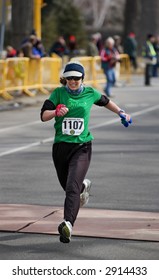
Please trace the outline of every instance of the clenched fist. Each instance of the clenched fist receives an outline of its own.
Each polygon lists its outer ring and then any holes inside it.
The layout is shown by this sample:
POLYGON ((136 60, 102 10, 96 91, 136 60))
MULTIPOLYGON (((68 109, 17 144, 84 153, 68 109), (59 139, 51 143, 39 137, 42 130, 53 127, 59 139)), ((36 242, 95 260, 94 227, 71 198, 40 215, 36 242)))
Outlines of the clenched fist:
POLYGON ((57 104, 56 111, 56 116, 58 117, 65 116, 63 115, 67 114, 68 110, 69 111, 67 107, 63 104, 59 104, 58 106, 57 104))

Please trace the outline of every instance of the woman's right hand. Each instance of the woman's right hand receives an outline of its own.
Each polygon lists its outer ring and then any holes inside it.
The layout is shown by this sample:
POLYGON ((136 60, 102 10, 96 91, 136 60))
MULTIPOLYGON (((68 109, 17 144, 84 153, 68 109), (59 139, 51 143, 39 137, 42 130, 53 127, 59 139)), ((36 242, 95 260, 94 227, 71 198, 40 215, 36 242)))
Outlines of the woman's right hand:
POLYGON ((65 113, 66 115, 69 110, 64 104, 60 104, 58 105, 57 106, 55 112, 55 116, 60 117, 65 115, 65 113))

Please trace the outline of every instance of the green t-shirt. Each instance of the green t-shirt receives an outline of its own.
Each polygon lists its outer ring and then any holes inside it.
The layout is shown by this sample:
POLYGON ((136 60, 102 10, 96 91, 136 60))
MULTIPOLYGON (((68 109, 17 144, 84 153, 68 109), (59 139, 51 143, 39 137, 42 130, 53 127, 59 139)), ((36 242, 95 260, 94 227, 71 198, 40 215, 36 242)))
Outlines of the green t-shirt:
POLYGON ((88 126, 89 125, 90 113, 92 105, 97 102, 101 99, 101 93, 91 87, 85 87, 83 91, 78 95, 74 95, 68 92, 64 86, 55 89, 50 96, 49 100, 53 102, 56 107, 59 104, 64 104, 69 110, 65 116, 61 117, 55 117, 55 122, 54 126, 56 131, 55 136, 54 143, 60 142, 79 143, 84 143, 90 141, 95 138, 93 136, 89 131, 88 126))

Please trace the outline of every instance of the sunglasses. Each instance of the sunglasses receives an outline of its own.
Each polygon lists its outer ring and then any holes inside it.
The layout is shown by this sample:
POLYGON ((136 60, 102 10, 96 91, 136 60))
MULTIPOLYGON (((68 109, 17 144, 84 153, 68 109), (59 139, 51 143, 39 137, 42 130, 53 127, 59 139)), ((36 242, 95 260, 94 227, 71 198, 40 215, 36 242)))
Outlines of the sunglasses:
POLYGON ((71 80, 78 81, 83 77, 78 77, 70 76, 72 77, 67 77, 66 80, 71 80))

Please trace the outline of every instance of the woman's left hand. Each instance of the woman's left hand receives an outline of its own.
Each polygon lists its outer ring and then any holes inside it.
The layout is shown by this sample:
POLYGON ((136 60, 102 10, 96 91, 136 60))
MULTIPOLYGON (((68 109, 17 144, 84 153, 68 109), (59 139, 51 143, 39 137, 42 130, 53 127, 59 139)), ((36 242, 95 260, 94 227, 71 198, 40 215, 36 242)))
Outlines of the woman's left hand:
POLYGON ((126 112, 121 111, 120 110, 119 115, 121 119, 121 123, 126 127, 127 127, 132 123, 132 119, 130 115, 125 113, 126 112))

